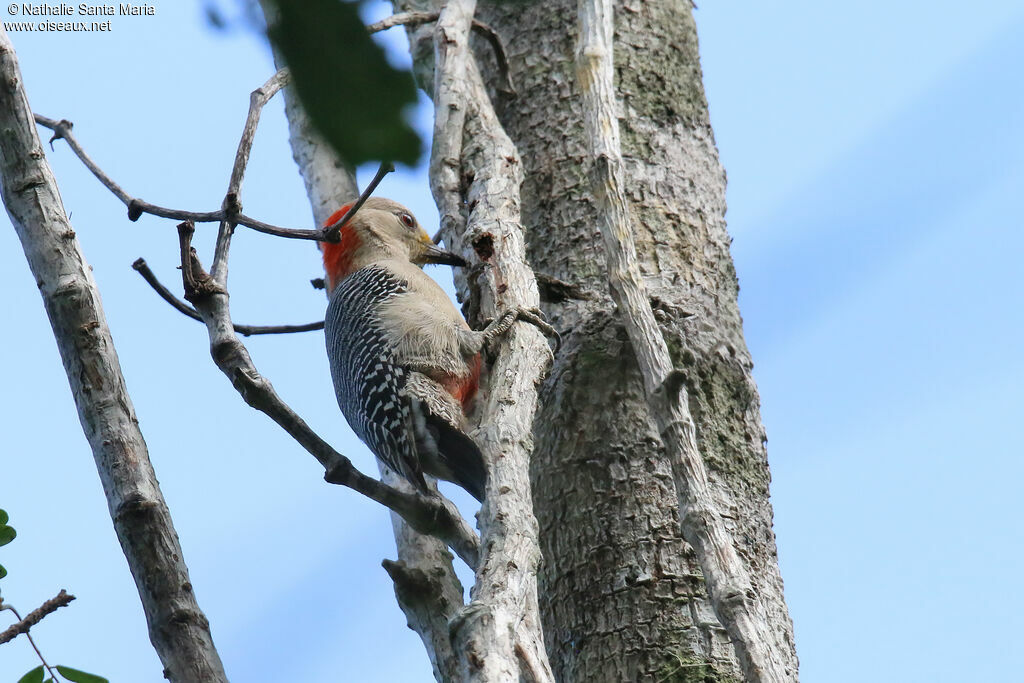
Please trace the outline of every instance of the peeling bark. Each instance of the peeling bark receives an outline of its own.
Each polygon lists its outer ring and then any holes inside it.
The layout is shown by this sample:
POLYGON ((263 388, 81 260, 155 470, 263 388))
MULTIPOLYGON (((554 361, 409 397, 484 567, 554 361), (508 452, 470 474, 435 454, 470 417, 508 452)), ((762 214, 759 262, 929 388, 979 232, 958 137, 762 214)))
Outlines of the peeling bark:
MULTIPOLYGON (((482 552, 470 603, 452 620, 452 638, 459 664, 459 680, 489 682, 516 680, 545 682, 554 680, 543 643, 536 579, 540 556, 528 471, 533 448, 532 429, 537 402, 537 387, 551 359, 545 339, 536 328, 520 322, 501 340, 474 418, 479 427, 474 434, 488 466, 487 494, 479 516, 482 552)), ((538 307, 539 295, 535 277, 525 258, 525 242, 519 216, 519 189, 523 179, 519 154, 497 119, 467 41, 476 3, 472 0, 450 0, 443 5, 433 36, 435 124, 431 163, 431 187, 440 212, 444 237, 474 265, 466 279, 472 292, 469 318, 496 318, 506 310, 538 307)))

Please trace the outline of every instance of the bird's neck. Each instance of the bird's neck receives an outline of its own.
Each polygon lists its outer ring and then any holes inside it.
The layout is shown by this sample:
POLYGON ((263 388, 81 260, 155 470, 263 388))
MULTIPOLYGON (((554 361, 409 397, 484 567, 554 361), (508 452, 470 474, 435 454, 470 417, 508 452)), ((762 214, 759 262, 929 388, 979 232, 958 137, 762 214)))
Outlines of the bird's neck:
POLYGON ((340 232, 340 239, 337 243, 325 242, 320 243, 325 271, 328 292, 332 291, 338 283, 361 266, 358 262, 358 253, 361 249, 362 241, 353 225, 345 225, 340 232))

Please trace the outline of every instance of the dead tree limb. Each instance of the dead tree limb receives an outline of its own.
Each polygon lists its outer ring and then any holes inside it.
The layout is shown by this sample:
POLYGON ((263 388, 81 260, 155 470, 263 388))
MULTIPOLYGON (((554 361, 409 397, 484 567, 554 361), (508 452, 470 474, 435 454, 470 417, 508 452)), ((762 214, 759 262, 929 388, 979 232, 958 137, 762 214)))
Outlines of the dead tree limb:
POLYGON ((322 232, 318 230, 295 229, 276 226, 249 217, 239 211, 230 211, 223 209, 214 211, 198 212, 159 206, 131 196, 106 174, 86 152, 72 132, 73 124, 66 120, 57 121, 37 114, 33 117, 39 125, 54 131, 54 136, 50 139, 50 143, 59 139, 65 140, 74 152, 100 182, 118 198, 127 207, 129 220, 135 221, 144 214, 181 221, 188 220, 198 223, 220 222, 230 218, 235 223, 266 234, 281 237, 316 241, 322 239, 322 232))
POLYGON ((212 683, 227 680, 211 637, 209 624, 199 608, 166 503, 163 498, 124 381, 95 282, 69 222, 35 128, 13 48, 6 33, 0 27, 0 131, 0 171, 3 199, 41 293, 74 397, 83 429, 92 449, 114 526, 138 589, 148 623, 150 637, 170 681, 212 683))
MULTIPOLYGON (((537 599, 537 572, 540 556, 529 478, 533 420, 537 402, 537 388, 552 357, 542 334, 533 325, 516 325, 500 343, 479 413, 479 427, 475 434, 489 468, 487 494, 479 518, 483 553, 469 604, 452 620, 452 636, 459 661, 459 681, 554 681, 544 646, 537 599)), ((443 7, 434 32, 434 93, 435 121, 431 165, 431 187, 441 215, 442 229, 450 246, 480 266, 475 283, 480 317, 495 318, 505 310, 538 307, 539 297, 535 277, 526 262, 519 207, 522 172, 517 150, 498 122, 467 41, 476 4, 474 0, 449 0, 443 7), (460 183, 464 170, 473 177, 465 194, 460 183)))
MULTIPOLYGON (((453 682, 458 680, 458 662, 451 639, 449 624, 464 604, 462 584, 455 575, 451 553, 437 538, 419 533, 392 512, 391 516, 398 554, 398 561, 384 560, 381 564, 393 581, 396 599, 407 618, 407 625, 419 635, 430 660, 435 679, 440 682, 453 682)), ((399 476, 381 466, 381 474, 385 481, 399 487, 413 488, 399 476)))

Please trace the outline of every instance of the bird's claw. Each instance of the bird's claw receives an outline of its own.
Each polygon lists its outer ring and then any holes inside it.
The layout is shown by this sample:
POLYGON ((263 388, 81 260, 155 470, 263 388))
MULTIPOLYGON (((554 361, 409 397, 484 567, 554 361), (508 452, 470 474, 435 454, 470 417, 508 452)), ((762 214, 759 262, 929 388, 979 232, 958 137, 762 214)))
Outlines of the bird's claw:
POLYGON ((517 310, 517 319, 528 322, 536 327, 547 337, 555 340, 555 351, 556 355, 560 349, 562 341, 559 333, 553 326, 548 323, 539 308, 521 308, 517 310))

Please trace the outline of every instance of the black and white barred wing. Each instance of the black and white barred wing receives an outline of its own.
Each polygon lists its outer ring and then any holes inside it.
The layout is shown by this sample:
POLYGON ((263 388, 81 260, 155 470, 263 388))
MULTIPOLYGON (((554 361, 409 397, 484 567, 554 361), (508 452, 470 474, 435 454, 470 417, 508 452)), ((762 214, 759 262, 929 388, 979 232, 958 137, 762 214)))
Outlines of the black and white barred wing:
POLYGON ((384 268, 370 266, 354 272, 339 283, 332 293, 325 318, 326 346, 334 385, 340 408, 354 432, 386 466, 402 475, 421 490, 426 490, 416 452, 409 403, 404 396, 408 372, 394 362, 393 353, 379 321, 380 305, 407 290, 409 284, 384 268))

